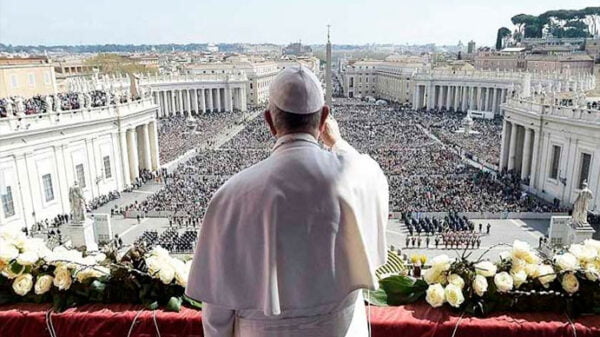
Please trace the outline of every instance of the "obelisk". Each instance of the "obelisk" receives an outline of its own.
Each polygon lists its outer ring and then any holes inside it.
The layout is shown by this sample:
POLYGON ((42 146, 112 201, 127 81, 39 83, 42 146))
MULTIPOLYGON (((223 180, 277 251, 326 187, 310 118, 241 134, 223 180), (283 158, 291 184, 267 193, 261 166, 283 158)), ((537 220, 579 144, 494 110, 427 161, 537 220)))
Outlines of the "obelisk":
POLYGON ((326 103, 329 107, 332 107, 332 73, 331 75, 332 67, 331 53, 330 30, 330 25, 327 25, 328 30, 327 34, 326 55, 326 70, 325 74, 326 88, 326 95, 325 99, 326 103))

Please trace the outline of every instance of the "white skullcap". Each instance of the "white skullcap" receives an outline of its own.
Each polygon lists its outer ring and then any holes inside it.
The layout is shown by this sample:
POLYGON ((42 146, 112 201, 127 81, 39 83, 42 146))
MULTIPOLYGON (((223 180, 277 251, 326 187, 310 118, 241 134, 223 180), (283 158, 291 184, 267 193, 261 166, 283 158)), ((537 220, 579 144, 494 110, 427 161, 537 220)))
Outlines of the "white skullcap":
POLYGON ((310 114, 319 111, 324 105, 323 91, 319 80, 310 70, 300 65, 301 66, 293 66, 285 69, 278 74, 270 85, 269 92, 269 102, 282 111, 297 114, 310 114))

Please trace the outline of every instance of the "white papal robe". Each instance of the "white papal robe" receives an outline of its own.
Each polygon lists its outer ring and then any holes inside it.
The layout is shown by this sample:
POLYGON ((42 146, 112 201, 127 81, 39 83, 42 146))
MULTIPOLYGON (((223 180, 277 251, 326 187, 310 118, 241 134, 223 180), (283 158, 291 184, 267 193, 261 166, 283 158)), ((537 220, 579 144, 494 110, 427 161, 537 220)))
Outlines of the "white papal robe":
POLYGON ((388 218, 388 183, 378 164, 367 155, 360 154, 345 141, 338 141, 330 151, 323 150, 311 134, 300 133, 280 137, 270 157, 232 177, 215 194, 209 205, 202 225, 186 290, 187 296, 204 302, 203 323, 206 337, 295 336, 359 337, 367 334, 365 308, 360 289, 376 289, 375 269, 385 263, 386 252, 385 231, 388 218))

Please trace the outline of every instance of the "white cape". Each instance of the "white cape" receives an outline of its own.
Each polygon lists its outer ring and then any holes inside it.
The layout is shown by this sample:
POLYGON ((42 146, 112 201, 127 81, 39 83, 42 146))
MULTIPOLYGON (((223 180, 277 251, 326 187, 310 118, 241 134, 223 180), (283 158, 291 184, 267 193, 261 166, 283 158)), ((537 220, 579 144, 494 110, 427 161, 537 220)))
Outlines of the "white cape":
POLYGON ((267 316, 313 308, 342 301, 353 290, 362 288, 375 289, 379 286, 373 273, 377 267, 385 263, 386 254, 385 231, 388 218, 388 183, 378 164, 368 156, 360 154, 345 142, 336 145, 332 152, 322 150, 311 135, 303 134, 281 137, 275 150, 270 157, 232 177, 215 194, 209 205, 202 225, 185 294, 194 299, 219 305, 226 308, 260 310, 267 316))

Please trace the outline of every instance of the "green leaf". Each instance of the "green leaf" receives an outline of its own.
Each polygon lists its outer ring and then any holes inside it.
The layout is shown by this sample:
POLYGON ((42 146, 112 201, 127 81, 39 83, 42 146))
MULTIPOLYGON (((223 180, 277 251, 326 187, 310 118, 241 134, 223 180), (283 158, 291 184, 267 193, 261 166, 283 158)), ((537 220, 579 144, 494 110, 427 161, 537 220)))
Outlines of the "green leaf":
POLYGON ((363 291, 364 297, 367 302, 372 305, 384 307, 388 306, 388 300, 386 292, 381 288, 377 289, 379 290, 373 291, 363 291))
POLYGON ((184 301, 188 303, 191 307, 199 309, 203 308, 202 307, 202 302, 197 301, 189 297, 184 294, 182 297, 184 301))
POLYGON ((182 303, 182 299, 179 297, 171 297, 167 303, 166 308, 169 311, 179 312, 182 303))
POLYGON ((17 275, 21 274, 24 271, 25 267, 17 262, 15 261, 14 261, 9 265, 11 272, 17 275))
POLYGON ((424 296, 427 288, 427 284, 424 281, 415 279, 410 277, 397 275, 398 276, 393 276, 380 280, 380 285, 387 295, 387 303, 390 305, 401 305, 416 302, 424 296))
POLYGON ((158 309, 159 305, 157 301, 149 302, 151 301, 144 301, 143 304, 145 308, 150 310, 154 310, 158 309))

